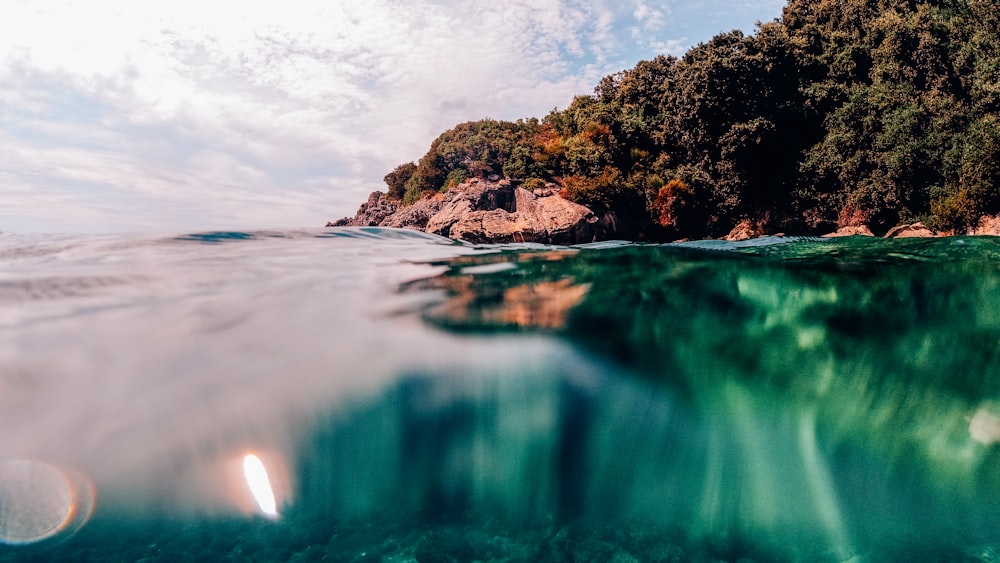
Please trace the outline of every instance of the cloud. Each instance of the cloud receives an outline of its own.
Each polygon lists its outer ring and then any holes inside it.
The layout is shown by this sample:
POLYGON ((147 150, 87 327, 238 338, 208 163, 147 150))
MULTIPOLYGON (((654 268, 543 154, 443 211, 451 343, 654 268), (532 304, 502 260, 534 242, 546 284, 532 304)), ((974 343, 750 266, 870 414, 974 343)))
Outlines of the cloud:
POLYGON ((664 24, 665 14, 669 12, 669 8, 654 8, 642 0, 637 0, 632 13, 633 18, 641 25, 642 29, 651 30, 659 30, 664 24))
POLYGON ((602 75, 630 66, 659 49, 678 50, 683 40, 666 37, 673 8, 643 0, 629 4, 575 0, 505 1, 412 0, 247 2, 231 0, 176 0, 144 6, 128 0, 10 0, 0 23, 0 152, 0 229, 91 231, 320 225, 326 220, 351 213, 370 190, 381 189, 381 176, 401 162, 418 158, 437 134, 459 122, 489 117, 504 119, 541 115, 569 103, 574 94, 589 93, 602 75))
POLYGON ((687 43, 687 38, 682 38, 680 39, 669 39, 662 41, 656 40, 654 39, 649 41, 650 47, 657 52, 678 57, 682 56, 690 47, 687 43))

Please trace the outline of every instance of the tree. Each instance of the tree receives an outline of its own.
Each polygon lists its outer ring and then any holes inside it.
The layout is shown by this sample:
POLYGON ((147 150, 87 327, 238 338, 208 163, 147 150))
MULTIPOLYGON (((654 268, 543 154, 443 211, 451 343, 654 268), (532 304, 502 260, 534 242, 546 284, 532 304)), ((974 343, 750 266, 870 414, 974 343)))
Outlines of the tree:
POLYGON ((388 187, 387 196, 393 199, 402 199, 406 191, 406 185, 417 169, 416 163, 410 162, 398 166, 383 178, 388 187))
POLYGON ((623 230, 642 236, 673 238, 723 235, 742 219, 769 220, 770 229, 814 234, 841 225, 866 223, 877 233, 902 221, 922 218, 956 231, 977 220, 980 213, 1000 213, 1000 153, 996 119, 1000 111, 1000 11, 987 0, 790 0, 779 20, 758 25, 756 33, 724 32, 677 58, 661 56, 601 79, 592 95, 576 96, 566 109, 551 111, 544 119, 507 122, 486 119, 461 124, 439 136, 415 166, 400 167, 385 177, 392 198, 401 195, 407 203, 465 177, 505 176, 511 179, 561 183, 565 196, 616 217, 623 230))

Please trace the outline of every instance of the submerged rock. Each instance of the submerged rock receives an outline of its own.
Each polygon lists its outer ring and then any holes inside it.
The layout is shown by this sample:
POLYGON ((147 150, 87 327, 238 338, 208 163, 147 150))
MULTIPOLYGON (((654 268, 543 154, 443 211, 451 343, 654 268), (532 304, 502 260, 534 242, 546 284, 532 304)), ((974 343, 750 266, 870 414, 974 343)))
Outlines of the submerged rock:
POLYGON ((425 197, 409 206, 402 206, 379 192, 373 193, 353 218, 342 219, 326 226, 375 226, 408 228, 475 243, 535 242, 553 244, 579 244, 605 238, 607 227, 590 209, 561 197, 552 185, 530 192, 507 180, 495 181, 472 179, 453 188, 446 193, 425 197))

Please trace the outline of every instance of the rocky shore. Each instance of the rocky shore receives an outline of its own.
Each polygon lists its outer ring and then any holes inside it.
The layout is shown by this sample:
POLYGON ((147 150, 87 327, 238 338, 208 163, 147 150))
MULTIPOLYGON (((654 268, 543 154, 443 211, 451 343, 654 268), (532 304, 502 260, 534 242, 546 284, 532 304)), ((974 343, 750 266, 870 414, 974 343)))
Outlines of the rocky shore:
POLYGON ((436 194, 421 199, 411 205, 404 206, 398 201, 387 198, 383 192, 373 192, 353 217, 329 223, 326 227, 349 226, 370 226, 408 228, 474 243, 496 243, 533 242, 551 244, 578 244, 613 238, 615 233, 613 217, 599 217, 590 209, 563 198, 554 184, 549 184, 531 191, 524 189, 520 183, 505 180, 470 179, 442 194, 436 194))
MULTIPOLYGON (((570 201, 560 195, 558 186, 550 183, 530 191, 519 182, 503 179, 477 179, 469 179, 445 192, 425 197, 410 205, 388 198, 384 192, 373 192, 354 216, 327 223, 327 227, 364 226, 412 229, 474 243, 512 243, 529 242, 570 245, 613 239, 618 235, 617 220, 613 214, 599 216, 587 207, 570 201)), ((723 240, 736 241, 780 233, 768 232, 764 222, 745 220, 737 224, 723 240)), ((897 226, 887 232, 883 238, 934 237, 956 234, 936 232, 919 222, 897 226)), ((963 234, 1000 236, 1000 217, 984 216, 976 227, 963 234)), ((845 226, 822 237, 859 236, 875 236, 866 224, 845 226)))

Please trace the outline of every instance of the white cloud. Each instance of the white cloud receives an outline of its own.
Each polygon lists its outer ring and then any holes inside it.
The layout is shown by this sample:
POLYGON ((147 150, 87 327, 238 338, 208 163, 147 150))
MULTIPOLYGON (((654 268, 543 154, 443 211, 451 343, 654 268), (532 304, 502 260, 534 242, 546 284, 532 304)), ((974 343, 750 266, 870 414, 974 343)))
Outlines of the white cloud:
POLYGON ((115 230, 141 228, 312 225, 350 213, 398 162, 419 158, 435 135, 459 122, 486 117, 505 119, 541 115, 592 89, 602 75, 630 66, 656 48, 679 49, 679 40, 652 37, 664 32, 671 9, 647 0, 626 4, 567 0, 436 0, 306 1, 174 0, 168 3, 138 3, 131 0, 6 0, 0 26, 0 150, 0 229, 29 224, 48 230, 115 230), (630 27, 643 32, 633 39, 630 27))
POLYGON ((635 7, 632 13, 633 18, 646 29, 653 30, 658 30, 664 25, 664 14, 669 12, 669 8, 653 8, 648 4, 642 0, 635 1, 635 7))
POLYGON ((649 45, 657 52, 668 55, 679 57, 685 53, 690 47, 687 43, 687 38, 682 38, 680 39, 668 39, 664 41, 650 40, 649 45))

